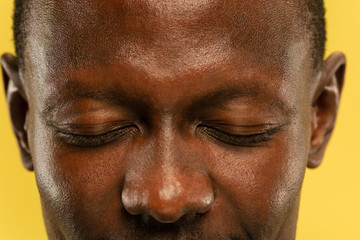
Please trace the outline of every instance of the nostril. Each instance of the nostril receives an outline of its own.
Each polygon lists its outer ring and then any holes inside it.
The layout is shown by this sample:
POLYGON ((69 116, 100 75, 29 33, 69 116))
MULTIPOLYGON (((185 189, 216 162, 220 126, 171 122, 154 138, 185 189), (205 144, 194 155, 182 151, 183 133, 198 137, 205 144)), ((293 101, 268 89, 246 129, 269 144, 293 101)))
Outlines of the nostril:
POLYGON ((211 207, 213 205, 214 199, 214 194, 212 192, 208 192, 208 193, 204 195, 201 199, 201 200, 196 203, 195 204, 194 208, 197 209, 196 212, 197 213, 204 213, 208 211, 211 207), (199 206, 196 206, 197 205, 199 206))
POLYGON ((193 175, 189 176, 184 174, 185 175, 170 178, 165 181, 164 178, 159 178, 163 181, 155 181, 159 179, 153 178, 152 184, 138 183, 127 181, 124 185, 121 198, 123 206, 128 213, 135 215, 150 216, 159 223, 166 224, 178 222, 184 216, 188 216, 200 214, 201 215, 209 211, 214 202, 214 193, 209 178, 203 175, 193 175))
POLYGON ((146 216, 146 215, 150 216, 157 221, 161 223, 171 223, 175 222, 183 216, 184 212, 183 203, 178 201, 174 201, 173 199, 169 200, 165 200, 157 197, 155 198, 149 199, 147 194, 141 193, 137 191, 133 191, 126 189, 124 189, 121 197, 123 206, 127 212, 133 215, 142 215, 146 216))
POLYGON ((184 214, 185 213, 183 208, 181 207, 175 206, 179 204, 177 203, 166 203, 166 206, 162 206, 157 204, 157 206, 150 206, 149 210, 149 214, 156 220, 161 223, 173 223, 179 220, 184 214))
POLYGON ((140 192, 133 189, 126 188, 122 191, 122 195, 121 197, 123 206, 127 212, 133 215, 139 215, 144 213, 146 209, 145 210, 145 205, 148 200, 148 194, 145 192, 140 192))

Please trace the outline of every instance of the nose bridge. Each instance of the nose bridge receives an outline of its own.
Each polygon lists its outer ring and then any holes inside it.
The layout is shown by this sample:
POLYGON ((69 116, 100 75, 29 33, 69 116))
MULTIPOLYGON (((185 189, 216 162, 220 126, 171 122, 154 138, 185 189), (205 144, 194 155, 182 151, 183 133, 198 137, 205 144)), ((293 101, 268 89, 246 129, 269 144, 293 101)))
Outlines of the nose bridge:
POLYGON ((188 154, 189 150, 183 140, 170 125, 163 125, 163 129, 154 135, 155 141, 147 161, 151 161, 142 169, 141 173, 134 173, 130 171, 125 181, 122 193, 122 199, 124 208, 131 214, 136 215, 146 214, 151 216, 160 222, 172 223, 176 221, 186 214, 195 213, 203 213, 207 211, 212 204, 214 197, 210 180, 205 171, 189 163, 195 163, 195 159, 187 159, 193 154, 188 154))

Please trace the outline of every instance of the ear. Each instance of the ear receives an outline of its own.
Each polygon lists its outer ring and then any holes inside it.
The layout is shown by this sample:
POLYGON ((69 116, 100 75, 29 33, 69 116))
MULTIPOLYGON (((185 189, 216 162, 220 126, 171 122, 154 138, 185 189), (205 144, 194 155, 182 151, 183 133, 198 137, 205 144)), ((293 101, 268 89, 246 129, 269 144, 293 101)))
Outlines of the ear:
POLYGON ((315 91, 313 95, 311 121, 312 132, 309 156, 307 166, 310 168, 316 168, 321 164, 326 147, 329 141, 334 128, 338 109, 341 91, 343 86, 346 62, 346 58, 344 54, 339 52, 331 55, 324 63, 321 72, 321 76, 315 87, 315 91))
POLYGON ((5 90, 9 112, 13 130, 16 136, 21 155, 22 162, 25 168, 29 170, 33 170, 33 164, 29 149, 27 129, 28 104, 23 84, 20 78, 18 65, 16 59, 13 55, 9 54, 4 54, 1 58, 1 62, 3 78, 5 90))

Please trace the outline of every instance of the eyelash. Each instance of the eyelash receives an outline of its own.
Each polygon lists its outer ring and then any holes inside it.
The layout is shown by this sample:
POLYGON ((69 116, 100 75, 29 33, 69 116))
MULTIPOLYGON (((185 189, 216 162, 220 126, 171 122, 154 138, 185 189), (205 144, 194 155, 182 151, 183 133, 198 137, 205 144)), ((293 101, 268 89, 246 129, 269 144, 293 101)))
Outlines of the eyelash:
POLYGON ((104 145, 115 141, 118 140, 126 138, 127 136, 135 134, 138 129, 134 126, 126 126, 128 127, 124 127, 112 130, 112 131, 97 135, 84 135, 67 132, 58 129, 58 133, 61 138, 68 144, 82 147, 95 147, 104 145))
POLYGON ((271 140, 272 138, 272 134, 273 134, 278 131, 280 127, 276 127, 265 131, 260 133, 245 135, 238 135, 230 134, 216 128, 209 126, 204 125, 200 125, 202 131, 209 136, 223 143, 235 146, 253 147, 260 143, 266 142, 271 140))
MULTIPOLYGON (((101 134, 97 135, 84 135, 72 133, 57 129, 59 136, 67 143, 71 145, 83 147, 95 147, 104 145, 113 142, 117 140, 123 139, 128 136, 136 133, 138 129, 136 126, 128 126, 120 128, 101 134)), ((266 142, 271 140, 271 135, 279 130, 280 127, 276 127, 265 131, 260 133, 253 134, 247 135, 240 135, 230 134, 211 126, 203 125, 197 126, 206 134, 211 137, 223 143, 235 146, 253 147, 260 143, 266 142)))

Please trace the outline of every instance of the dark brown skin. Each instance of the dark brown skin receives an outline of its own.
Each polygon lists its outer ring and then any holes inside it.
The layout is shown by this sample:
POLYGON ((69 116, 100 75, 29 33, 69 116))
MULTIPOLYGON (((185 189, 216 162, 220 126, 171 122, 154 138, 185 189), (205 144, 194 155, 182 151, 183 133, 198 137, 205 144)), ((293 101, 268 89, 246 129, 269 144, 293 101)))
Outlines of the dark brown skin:
POLYGON ((15 57, 8 54, 2 56, 3 74, 13 129, 18 139, 24 165, 27 169, 34 170, 42 202, 43 212, 49 239, 295 239, 300 192, 306 166, 313 168, 320 164, 334 125, 344 76, 345 56, 341 53, 332 54, 316 71, 312 62, 309 35, 298 16, 301 2, 289 4, 279 0, 255 1, 196 1, 192 0, 166 1, 72 0, 43 1, 35 0, 32 5, 25 59, 25 69, 19 68, 15 57))

